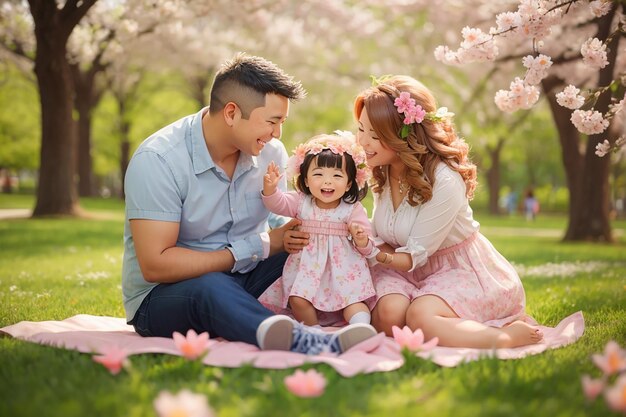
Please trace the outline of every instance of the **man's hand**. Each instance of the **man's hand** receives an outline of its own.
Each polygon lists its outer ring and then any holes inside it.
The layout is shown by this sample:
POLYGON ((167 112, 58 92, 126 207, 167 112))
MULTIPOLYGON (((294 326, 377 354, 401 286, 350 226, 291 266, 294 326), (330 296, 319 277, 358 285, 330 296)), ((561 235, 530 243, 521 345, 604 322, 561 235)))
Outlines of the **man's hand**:
POLYGON ((369 239, 364 229, 361 224, 355 223, 351 223, 349 226, 349 231, 356 246, 362 248, 366 247, 369 239))
MULTIPOLYGON (((288 249, 287 240, 287 235, 293 232, 292 228, 296 227, 302 223, 299 219, 292 219, 282 226, 278 228, 273 229, 268 233, 270 237, 270 255, 276 254, 284 250, 290 253, 295 253, 299 251, 292 252, 288 249)), ((307 236, 307 244, 308 242, 308 233, 307 236)))
POLYGON ((279 169, 277 165, 272 161, 268 166, 265 174, 263 180, 263 195, 268 196, 272 195, 276 190, 279 181, 282 176, 279 169))
POLYGON ((287 253, 292 254, 298 253, 305 247, 309 244, 309 233, 300 231, 296 228, 301 224, 301 221, 297 219, 293 219, 298 223, 293 223, 291 228, 285 232, 284 237, 284 249, 287 253))

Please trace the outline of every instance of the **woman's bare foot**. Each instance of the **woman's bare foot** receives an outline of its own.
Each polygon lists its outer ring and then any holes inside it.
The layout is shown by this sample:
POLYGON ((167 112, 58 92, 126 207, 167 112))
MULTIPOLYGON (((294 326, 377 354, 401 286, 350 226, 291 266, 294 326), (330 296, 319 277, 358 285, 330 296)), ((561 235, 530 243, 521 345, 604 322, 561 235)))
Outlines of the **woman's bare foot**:
POLYGON ((502 333, 498 338, 496 345, 497 348, 511 348, 539 343, 543 338, 543 333, 538 328, 520 320, 517 320, 500 329, 502 333))

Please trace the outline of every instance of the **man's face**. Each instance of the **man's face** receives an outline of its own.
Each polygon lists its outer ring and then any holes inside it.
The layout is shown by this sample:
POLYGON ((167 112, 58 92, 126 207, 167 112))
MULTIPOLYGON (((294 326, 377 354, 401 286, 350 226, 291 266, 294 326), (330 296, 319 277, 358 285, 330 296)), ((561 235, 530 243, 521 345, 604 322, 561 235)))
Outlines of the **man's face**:
POLYGON ((265 97, 265 105, 254 109, 247 120, 239 117, 234 125, 235 129, 234 134, 233 145, 242 152, 255 156, 259 155, 266 143, 275 138, 279 139, 282 132, 282 125, 285 121, 288 115, 289 109, 289 101, 286 97, 275 94, 267 94, 265 97))

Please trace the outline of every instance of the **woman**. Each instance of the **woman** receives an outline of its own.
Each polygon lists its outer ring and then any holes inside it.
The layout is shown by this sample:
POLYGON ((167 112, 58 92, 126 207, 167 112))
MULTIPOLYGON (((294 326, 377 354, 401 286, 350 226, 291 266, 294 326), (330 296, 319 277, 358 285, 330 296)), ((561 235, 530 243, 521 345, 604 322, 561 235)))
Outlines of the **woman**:
POLYGON ((421 327, 427 339, 438 337, 441 346, 481 348, 498 348, 522 346, 539 342, 543 337, 533 320, 525 315, 525 296, 523 287, 515 270, 479 231, 479 225, 473 218, 468 202, 472 198, 476 183, 476 168, 468 158, 468 145, 456 135, 449 119, 452 115, 444 108, 437 111, 434 97, 426 87, 412 77, 394 76, 380 81, 358 95, 354 107, 354 114, 358 121, 358 141, 366 152, 368 165, 373 169, 373 188, 375 199, 372 230, 380 252, 376 255, 372 273, 377 295, 372 314, 372 322, 377 329, 391 335, 391 327, 407 325, 413 330, 421 327))

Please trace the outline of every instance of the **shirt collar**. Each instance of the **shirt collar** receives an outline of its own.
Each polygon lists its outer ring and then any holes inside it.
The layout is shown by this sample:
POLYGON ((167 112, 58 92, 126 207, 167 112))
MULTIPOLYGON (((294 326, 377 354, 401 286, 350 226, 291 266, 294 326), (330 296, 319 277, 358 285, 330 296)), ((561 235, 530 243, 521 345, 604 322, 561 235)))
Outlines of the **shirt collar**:
POLYGON ((208 111, 208 107, 205 107, 193 116, 190 129, 192 153, 192 162, 195 174, 198 175, 216 166, 210 155, 204 137, 202 127, 202 116, 208 111))

